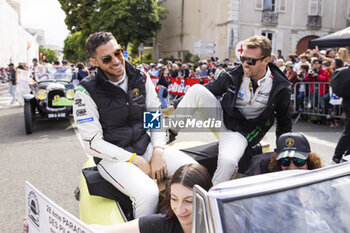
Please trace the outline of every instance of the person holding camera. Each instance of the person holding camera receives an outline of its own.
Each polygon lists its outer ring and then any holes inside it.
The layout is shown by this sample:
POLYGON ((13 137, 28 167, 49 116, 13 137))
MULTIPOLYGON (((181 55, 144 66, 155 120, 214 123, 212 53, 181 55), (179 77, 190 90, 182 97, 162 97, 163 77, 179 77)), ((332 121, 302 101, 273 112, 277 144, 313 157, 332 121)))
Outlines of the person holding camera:
POLYGON ((320 66, 322 66, 322 62, 319 58, 315 58, 311 63, 312 68, 308 73, 305 78, 305 80, 309 82, 313 82, 310 86, 310 93, 312 97, 313 108, 317 108, 320 104, 319 105, 320 98, 318 97, 322 97, 324 94, 328 93, 329 85, 327 84, 321 84, 318 82, 328 82, 328 72, 324 69, 320 66))

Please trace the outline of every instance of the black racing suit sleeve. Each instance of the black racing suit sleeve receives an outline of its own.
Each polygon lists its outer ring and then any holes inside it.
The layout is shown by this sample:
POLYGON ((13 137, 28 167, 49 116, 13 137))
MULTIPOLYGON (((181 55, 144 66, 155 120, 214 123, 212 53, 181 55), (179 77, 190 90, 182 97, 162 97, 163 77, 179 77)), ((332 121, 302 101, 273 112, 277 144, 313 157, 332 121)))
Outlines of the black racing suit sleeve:
POLYGON ((225 93, 226 93, 228 87, 232 84, 230 75, 228 72, 224 71, 225 72, 221 72, 217 79, 215 79, 206 84, 205 87, 215 96, 221 96, 225 93))
POLYGON ((291 132, 292 128, 291 109, 291 92, 292 91, 287 88, 283 88, 279 94, 275 109, 276 111, 276 118, 277 122, 276 129, 276 142, 280 135, 281 135, 288 132, 291 132))

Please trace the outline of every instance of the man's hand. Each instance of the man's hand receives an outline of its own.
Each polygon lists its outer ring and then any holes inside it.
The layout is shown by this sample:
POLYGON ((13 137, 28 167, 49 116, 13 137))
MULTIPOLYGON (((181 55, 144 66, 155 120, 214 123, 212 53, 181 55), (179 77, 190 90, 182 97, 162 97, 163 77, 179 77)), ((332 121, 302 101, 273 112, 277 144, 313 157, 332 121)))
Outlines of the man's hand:
POLYGON ((151 176, 153 179, 157 179, 157 182, 160 183, 163 179, 167 177, 167 172, 166 163, 163 154, 164 149, 160 147, 154 147, 153 150, 152 156, 150 161, 151 171, 151 176))
POLYGON ((141 156, 136 155, 133 159, 132 162, 135 165, 145 173, 146 175, 151 176, 151 168, 149 163, 141 156))

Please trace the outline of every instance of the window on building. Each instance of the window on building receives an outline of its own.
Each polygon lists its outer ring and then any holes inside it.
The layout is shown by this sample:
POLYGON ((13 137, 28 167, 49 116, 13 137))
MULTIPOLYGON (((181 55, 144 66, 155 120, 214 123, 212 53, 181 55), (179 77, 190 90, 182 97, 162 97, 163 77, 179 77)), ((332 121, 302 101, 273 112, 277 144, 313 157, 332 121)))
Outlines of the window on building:
POLYGON ((255 0, 255 10, 260 10, 276 12, 278 11, 281 12, 286 12, 286 0, 255 0))
POLYGON ((310 16, 321 16, 322 8, 322 0, 309 0, 309 12, 308 12, 310 16))
POLYGON ((273 42, 273 33, 271 32, 266 31, 262 31, 262 36, 264 36, 268 38, 271 42, 272 44, 273 42))

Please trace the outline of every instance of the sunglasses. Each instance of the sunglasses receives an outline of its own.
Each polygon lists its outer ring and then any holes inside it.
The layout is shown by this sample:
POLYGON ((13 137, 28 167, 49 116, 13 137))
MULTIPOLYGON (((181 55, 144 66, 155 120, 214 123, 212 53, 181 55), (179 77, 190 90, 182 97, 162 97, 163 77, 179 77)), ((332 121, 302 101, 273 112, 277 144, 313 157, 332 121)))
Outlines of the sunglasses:
POLYGON ((298 158, 290 158, 286 157, 288 158, 281 158, 279 161, 281 166, 288 167, 289 167, 292 160, 295 165, 296 166, 300 167, 305 165, 306 161, 306 160, 298 158))
POLYGON ((251 66, 255 66, 257 61, 265 59, 267 56, 262 57, 257 59, 255 58, 248 57, 242 56, 240 56, 241 63, 244 64, 242 63, 247 62, 247 64, 251 66))
MULTIPOLYGON (((114 56, 117 57, 120 61, 123 57, 123 49, 121 48, 116 50, 115 49, 114 56)), ((112 56, 108 55, 104 56, 101 59, 103 63, 107 65, 107 64, 111 63, 112 60, 112 56)))

